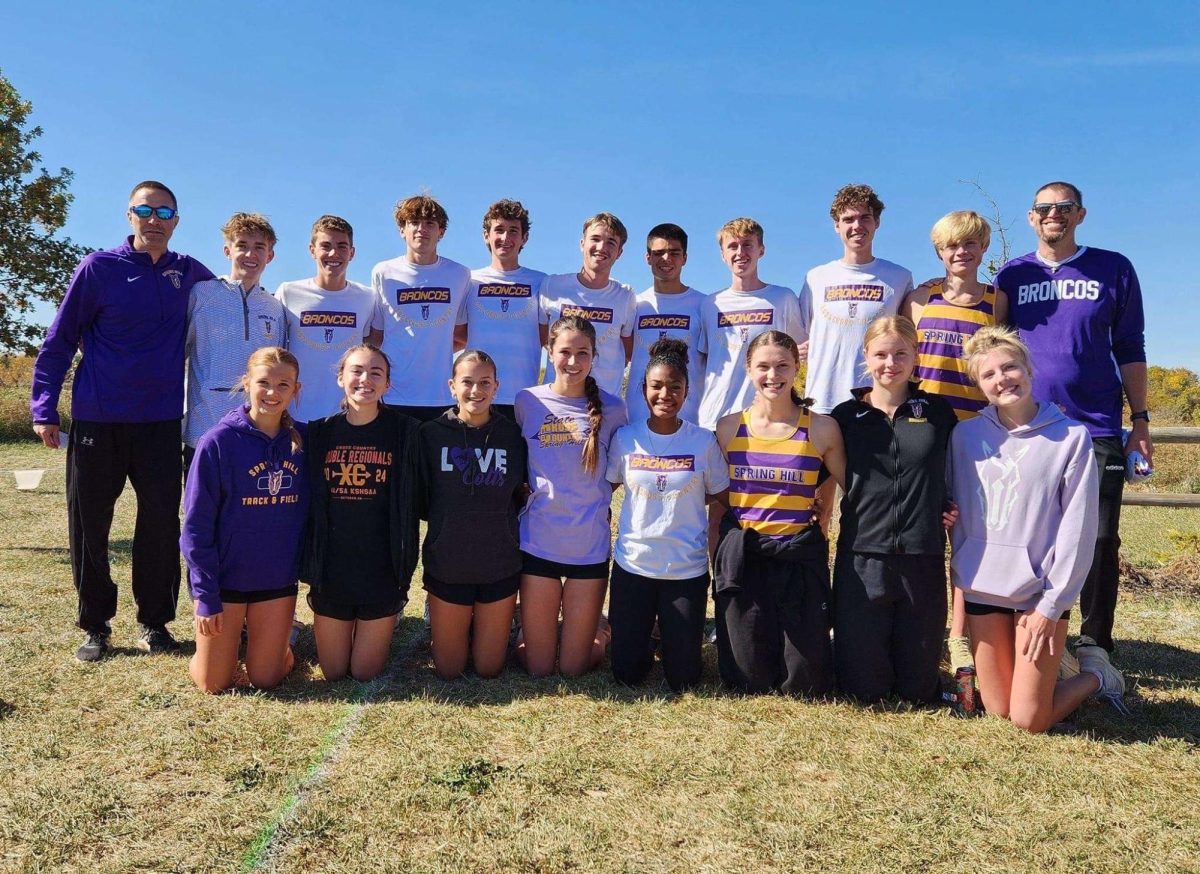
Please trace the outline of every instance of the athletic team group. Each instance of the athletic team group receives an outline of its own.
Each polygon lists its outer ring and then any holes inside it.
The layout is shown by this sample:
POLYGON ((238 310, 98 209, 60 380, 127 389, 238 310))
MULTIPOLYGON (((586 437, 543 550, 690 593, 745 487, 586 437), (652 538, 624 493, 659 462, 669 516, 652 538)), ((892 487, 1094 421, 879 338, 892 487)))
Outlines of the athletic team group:
POLYGON ((222 229, 230 273, 221 277, 167 247, 179 218, 176 196, 160 182, 135 185, 127 213, 133 234, 119 248, 91 253, 78 266, 34 365, 33 429, 48 447, 60 446, 58 398, 77 352, 67 450, 67 518, 84 662, 106 656, 118 598, 107 555, 114 506, 128 478, 138 496, 131 579, 144 651, 171 652, 182 548, 195 615, 194 682, 213 693, 242 682, 269 689, 292 670, 297 581, 307 582, 319 663, 326 678, 379 676, 420 559, 437 674, 495 676, 504 670, 519 596, 518 660, 532 675, 582 675, 609 654, 618 681, 641 683, 658 655, 672 690, 700 681, 707 599, 714 598, 718 673, 731 690, 937 703, 948 604, 944 558, 947 529, 951 545, 951 663, 975 666, 984 708, 1031 731, 1045 731, 1093 695, 1123 710, 1124 677, 1112 664, 1119 515, 1128 452, 1151 459, 1141 290, 1128 258, 1075 242, 1086 211, 1076 186, 1055 181, 1038 189, 1028 215, 1038 249, 1004 264, 993 285, 979 280, 990 224, 971 210, 944 215, 930 233, 946 274, 914 287, 911 272, 872 251, 884 204, 868 185, 845 185, 829 209, 843 256, 809 271, 800 293, 759 279, 764 229, 749 217, 730 220, 716 235, 731 284, 708 296, 683 283, 689 236, 674 223, 649 230, 645 256, 655 283, 640 295, 610 276, 629 238, 619 218, 602 212, 583 223, 579 272, 549 276, 519 264, 531 222, 519 201, 498 200, 482 219, 491 264, 474 272, 437 254, 448 216, 431 196, 405 198, 394 211, 406 254, 375 265, 368 288, 346 278, 355 251, 351 224, 328 214, 314 222, 310 244, 317 275, 268 292, 259 284, 277 240, 264 216, 237 212, 222 229), (826 532, 835 501, 841 502, 838 541, 831 579, 826 532), (1066 648, 1069 611, 1078 600, 1083 622, 1073 656, 1066 648), (624 488, 614 545, 611 534, 612 491, 624 488), (808 362, 803 396, 795 389, 802 362, 808 362), (1121 431, 1126 397, 1132 426, 1121 431))

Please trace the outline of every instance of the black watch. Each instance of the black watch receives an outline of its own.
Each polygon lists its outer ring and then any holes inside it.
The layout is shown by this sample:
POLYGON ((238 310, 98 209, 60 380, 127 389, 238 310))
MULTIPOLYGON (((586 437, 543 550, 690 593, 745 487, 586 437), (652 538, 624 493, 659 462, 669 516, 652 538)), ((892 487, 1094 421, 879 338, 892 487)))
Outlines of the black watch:
POLYGON ((1148 410, 1144 410, 1136 412, 1131 412, 1130 417, 1131 422, 1137 420, 1142 420, 1148 423, 1150 422, 1150 414, 1148 410))

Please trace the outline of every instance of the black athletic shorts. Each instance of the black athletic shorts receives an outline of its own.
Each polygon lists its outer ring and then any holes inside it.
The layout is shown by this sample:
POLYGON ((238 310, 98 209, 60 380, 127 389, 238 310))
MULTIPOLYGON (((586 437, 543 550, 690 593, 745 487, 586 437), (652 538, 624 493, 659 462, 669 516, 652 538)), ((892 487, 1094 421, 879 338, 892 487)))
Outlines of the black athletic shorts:
POLYGON ((294 584, 280 588, 267 590, 244 591, 228 589, 220 589, 220 595, 222 602, 227 603, 248 604, 259 603, 281 598, 294 597, 298 594, 298 584, 294 584))
POLYGON ((579 565, 547 560, 522 551, 522 573, 530 575, 555 579, 608 579, 609 573, 609 563, 607 559, 601 562, 579 565))
POLYGON ((358 620, 367 621, 379 619, 401 613, 407 600, 398 595, 385 601, 360 604, 351 604, 324 598, 319 594, 310 592, 307 597, 308 604, 316 615, 342 621, 353 621, 358 620))
MULTIPOLYGON (((973 602, 969 600, 964 600, 965 612, 969 615, 979 616, 997 614, 1005 614, 1014 615, 1019 612, 1025 612, 1006 607, 989 605, 973 602)), ((1061 614, 1060 620, 1068 620, 1070 617, 1070 609, 1061 614)))
POLYGON ((519 589, 520 573, 489 584, 449 584, 425 575, 423 579, 423 586, 426 592, 442 601, 462 606, 471 606, 477 603, 485 604, 497 602, 516 595, 519 589))

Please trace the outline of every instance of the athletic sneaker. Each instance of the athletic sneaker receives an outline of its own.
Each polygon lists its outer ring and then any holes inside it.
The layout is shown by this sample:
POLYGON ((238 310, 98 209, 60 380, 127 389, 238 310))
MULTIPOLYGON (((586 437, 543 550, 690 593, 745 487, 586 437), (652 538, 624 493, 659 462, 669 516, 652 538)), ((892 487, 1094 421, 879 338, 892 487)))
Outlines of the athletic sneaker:
POLYGON ((973 667, 974 663, 970 648, 969 638, 965 636, 953 636, 948 638, 947 644, 950 662, 951 666, 956 669, 964 667, 973 667))
POLYGON ((1098 699, 1106 701, 1121 715, 1126 716, 1131 715, 1123 700, 1125 682, 1122 674, 1112 665, 1107 652, 1101 646, 1085 645, 1076 648, 1080 671, 1092 673, 1100 679, 1100 686, 1095 695, 1098 699))
POLYGON ((151 626, 139 625, 140 632, 136 645, 138 649, 151 654, 159 654, 175 652, 180 649, 180 645, 164 626, 151 626))
POLYGON ((110 634, 108 630, 94 630, 87 633, 84 643, 76 650, 75 657, 79 662, 93 662, 101 659, 110 652, 109 639, 110 634))
POLYGON ((1073 653, 1068 649, 1063 655, 1058 671, 1058 680, 1065 680, 1078 675, 1080 672, 1080 662, 1073 653))
POLYGON ((289 636, 289 647, 294 650, 299 636, 305 625, 298 619, 294 618, 289 636))

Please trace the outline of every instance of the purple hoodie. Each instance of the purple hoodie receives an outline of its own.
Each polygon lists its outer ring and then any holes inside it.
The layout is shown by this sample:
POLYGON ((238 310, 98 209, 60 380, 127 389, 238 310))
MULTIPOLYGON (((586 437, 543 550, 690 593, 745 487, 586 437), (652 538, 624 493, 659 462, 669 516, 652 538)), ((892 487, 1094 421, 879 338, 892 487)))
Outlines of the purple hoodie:
POLYGON ((59 425, 58 403, 63 383, 77 349, 84 354, 75 376, 72 391, 72 415, 79 420, 101 422, 152 422, 181 418, 184 395, 184 346, 190 289, 196 282, 214 277, 206 267, 188 256, 167 252, 154 264, 148 254, 133 249, 131 235, 121 247, 91 253, 78 265, 35 361, 31 401, 33 423, 59 425))
POLYGON ((218 424, 200 438, 187 480, 180 547, 187 564, 189 588, 199 616, 210 616, 223 611, 220 590, 253 591, 277 589, 296 583, 299 557, 309 498, 303 451, 292 452, 290 433, 284 429, 273 439, 253 426, 244 407, 227 413, 218 424))
POLYGON ((1091 566, 1098 523, 1098 476, 1090 438, 1084 426, 1066 417, 1054 404, 1042 402, 1032 423, 1010 431, 1001 424, 993 406, 986 407, 977 418, 959 423, 951 435, 947 468, 948 493, 959 506, 960 518, 951 530, 951 579, 970 602, 1026 611, 1032 609, 1055 621, 1076 601, 1091 566))

